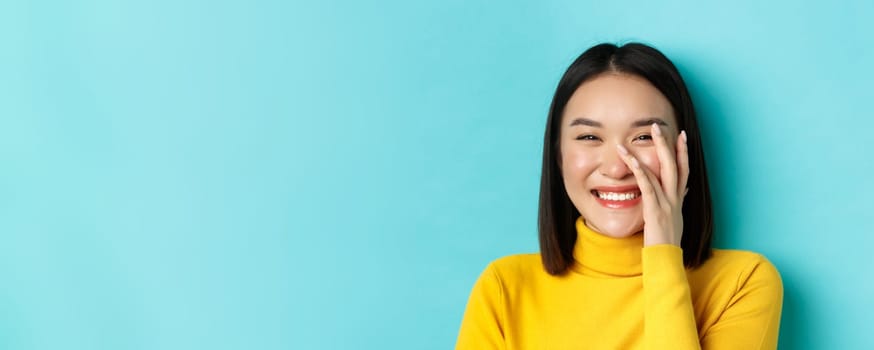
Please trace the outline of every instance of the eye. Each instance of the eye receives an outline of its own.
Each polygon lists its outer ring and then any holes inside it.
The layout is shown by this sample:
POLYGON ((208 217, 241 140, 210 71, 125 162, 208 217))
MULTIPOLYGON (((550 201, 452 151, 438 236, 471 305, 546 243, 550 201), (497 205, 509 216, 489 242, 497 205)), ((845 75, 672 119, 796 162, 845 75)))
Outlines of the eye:
POLYGON ((640 135, 634 138, 633 141, 650 141, 652 140, 652 136, 648 134, 642 134, 644 135, 640 135))
POLYGON ((597 136, 589 134, 585 134, 587 135, 580 135, 576 137, 576 140, 592 141, 596 141, 599 140, 597 136))

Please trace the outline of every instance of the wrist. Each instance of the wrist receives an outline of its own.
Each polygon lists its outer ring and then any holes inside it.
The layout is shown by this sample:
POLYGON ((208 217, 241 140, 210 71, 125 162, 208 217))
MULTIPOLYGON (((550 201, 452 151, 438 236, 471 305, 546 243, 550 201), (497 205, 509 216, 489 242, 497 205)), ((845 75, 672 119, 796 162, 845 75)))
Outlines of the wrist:
POLYGON ((672 245, 680 247, 680 243, 679 240, 672 240, 665 237, 651 237, 644 234, 644 247, 659 245, 666 244, 672 245))

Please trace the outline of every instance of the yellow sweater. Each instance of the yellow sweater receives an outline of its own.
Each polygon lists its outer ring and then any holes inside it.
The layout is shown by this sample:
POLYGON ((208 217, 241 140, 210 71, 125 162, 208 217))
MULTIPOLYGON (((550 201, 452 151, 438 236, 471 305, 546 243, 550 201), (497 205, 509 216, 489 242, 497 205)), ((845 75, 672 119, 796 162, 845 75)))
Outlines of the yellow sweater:
POLYGON ((688 270, 684 268, 681 248, 668 244, 643 247, 642 234, 620 240, 592 232, 580 218, 577 222, 578 239, 574 249, 575 265, 563 276, 551 276, 543 269, 539 254, 514 255, 495 260, 486 268, 473 287, 459 332, 456 349, 665 349, 675 350, 696 349, 776 349, 783 295, 781 279, 775 267, 761 255, 743 251, 715 249, 712 257, 696 269, 688 270))

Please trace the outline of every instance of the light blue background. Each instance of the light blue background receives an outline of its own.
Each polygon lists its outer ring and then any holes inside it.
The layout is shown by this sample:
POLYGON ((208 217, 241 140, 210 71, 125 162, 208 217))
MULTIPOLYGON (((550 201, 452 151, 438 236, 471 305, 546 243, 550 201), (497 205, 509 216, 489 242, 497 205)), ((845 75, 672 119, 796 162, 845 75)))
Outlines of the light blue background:
POLYGON ((763 252, 780 268, 786 288, 780 349, 870 349, 874 286, 872 279, 872 147, 874 87, 874 5, 869 1, 844 2, 748 1, 701 4, 696 1, 544 1, 521 3, 470 1, 287 2, 283 1, 90 1, 4 1, 0 7, 0 349, 447 349, 453 346, 470 287, 487 262, 502 255, 537 251, 535 224, 542 133, 551 94, 564 69, 584 49, 598 42, 645 41, 661 49, 681 67, 699 107, 718 216, 718 246, 763 252))

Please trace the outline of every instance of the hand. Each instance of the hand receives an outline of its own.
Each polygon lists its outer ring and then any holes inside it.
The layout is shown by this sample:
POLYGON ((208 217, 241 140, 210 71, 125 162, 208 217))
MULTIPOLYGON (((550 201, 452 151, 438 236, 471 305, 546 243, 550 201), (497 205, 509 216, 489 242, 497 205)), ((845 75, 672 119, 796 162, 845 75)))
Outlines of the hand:
POLYGON ((644 227, 644 247, 659 244, 672 244, 680 247, 683 230, 682 206, 683 200, 687 192, 686 185, 688 180, 689 170, 687 139, 685 131, 681 132, 676 141, 676 156, 669 148, 659 126, 655 122, 652 126, 652 137, 654 141, 659 164, 660 176, 656 177, 647 167, 641 166, 639 161, 620 144, 617 144, 619 154, 634 175, 642 194, 644 227))

